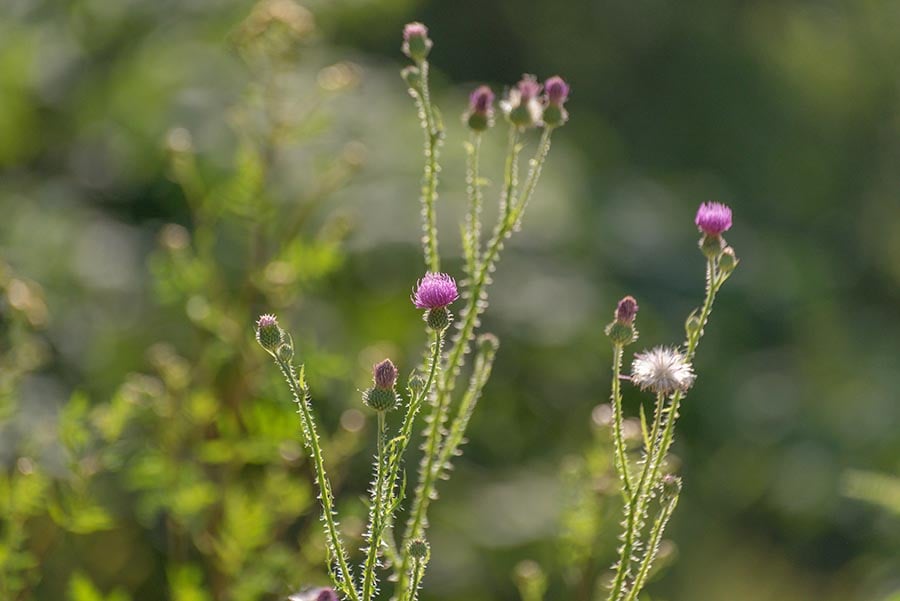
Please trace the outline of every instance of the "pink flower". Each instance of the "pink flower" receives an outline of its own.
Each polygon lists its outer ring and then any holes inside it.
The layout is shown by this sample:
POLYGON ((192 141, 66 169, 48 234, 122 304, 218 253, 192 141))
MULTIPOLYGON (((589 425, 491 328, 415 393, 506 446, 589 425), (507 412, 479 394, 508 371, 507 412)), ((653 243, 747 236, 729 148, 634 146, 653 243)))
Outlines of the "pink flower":
POLYGON ((458 299, 459 295, 455 280, 450 276, 444 273, 434 273, 428 272, 423 278, 418 281, 417 286, 411 299, 417 309, 436 309, 445 307, 458 299))
POLYGON ((732 210, 726 205, 715 202, 708 202, 700 205, 696 215, 695 222, 700 231, 709 236, 716 237, 731 228, 732 224, 732 210))

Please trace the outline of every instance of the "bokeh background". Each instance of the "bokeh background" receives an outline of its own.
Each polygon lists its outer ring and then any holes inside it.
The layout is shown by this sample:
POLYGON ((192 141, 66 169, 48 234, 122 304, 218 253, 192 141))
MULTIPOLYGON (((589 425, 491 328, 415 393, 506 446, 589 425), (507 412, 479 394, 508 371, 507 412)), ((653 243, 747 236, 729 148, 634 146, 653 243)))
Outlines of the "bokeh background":
MULTIPOLYGON (((736 222, 728 237, 743 262, 720 296, 696 362, 699 380, 684 407, 676 451, 685 484, 662 564, 645 598, 675 601, 897 601, 900 597, 900 235, 900 4, 893 1, 581 0, 311 0, 303 5, 245 0, 4 0, 0 9, 0 430, 3 599, 156 600, 200 601, 281 599, 304 584, 324 583, 315 501, 287 393, 251 337, 253 316, 274 309, 294 335, 310 373, 349 537, 359 536, 372 439, 370 418, 358 399, 373 361, 390 354, 406 371, 418 361, 424 334, 407 292, 422 270, 417 219, 422 137, 400 77, 399 30, 412 19, 431 27, 435 93, 447 121, 440 217, 446 266, 459 275, 457 225, 464 203, 462 110, 470 87, 487 82, 499 91, 525 73, 564 75, 571 84, 570 123, 559 131, 540 188, 496 275, 485 326, 503 341, 494 374, 470 429, 470 441, 431 516, 434 558, 422 593, 425 600, 517 600, 514 567, 525 557, 539 562, 549 578, 548 599, 591 599, 592 584, 612 561, 616 523, 600 405, 608 399, 610 350, 602 332, 617 299, 628 292, 639 298, 641 345, 680 341, 685 317, 702 297, 703 262, 692 221, 697 204, 712 198, 732 205, 736 222)), ((487 197, 496 198, 504 131, 491 134, 485 166, 495 175, 487 197)), ((626 410, 636 416, 640 396, 629 392, 626 410)))

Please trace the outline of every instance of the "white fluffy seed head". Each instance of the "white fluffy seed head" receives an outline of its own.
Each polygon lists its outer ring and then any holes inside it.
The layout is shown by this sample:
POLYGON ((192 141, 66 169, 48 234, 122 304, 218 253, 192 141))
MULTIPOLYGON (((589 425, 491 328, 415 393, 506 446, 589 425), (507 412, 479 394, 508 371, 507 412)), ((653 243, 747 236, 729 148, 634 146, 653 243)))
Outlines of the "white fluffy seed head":
POLYGON ((669 347, 658 346, 650 350, 636 354, 632 367, 631 381, 643 390, 648 389, 658 394, 670 394, 676 391, 687 391, 693 383, 695 378, 691 365, 677 349, 669 347))

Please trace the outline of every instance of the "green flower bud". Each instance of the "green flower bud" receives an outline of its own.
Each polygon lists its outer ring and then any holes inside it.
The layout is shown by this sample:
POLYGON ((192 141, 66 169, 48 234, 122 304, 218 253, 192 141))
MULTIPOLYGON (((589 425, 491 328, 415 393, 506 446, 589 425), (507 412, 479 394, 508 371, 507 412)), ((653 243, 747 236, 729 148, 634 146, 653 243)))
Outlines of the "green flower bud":
POLYGON ((400 401, 393 389, 373 387, 363 393, 363 399, 366 405, 376 411, 381 411, 388 412, 394 409, 399 405, 400 401))
POLYGON ((288 343, 283 343, 277 348, 276 355, 279 360, 283 362, 288 363, 292 361, 294 356, 294 350, 292 344, 288 343))
POLYGON ((724 248, 719 259, 719 268, 726 277, 732 273, 739 262, 732 247, 728 246, 724 248))
POLYGON ((418 372, 413 372, 409 377, 407 383, 407 388, 411 396, 417 396, 421 392, 425 385, 425 380, 420 376, 418 372))
POLYGON ((284 334, 277 322, 276 316, 269 314, 265 314, 259 317, 256 326, 256 338, 260 345, 270 353, 274 353, 283 342, 284 334))
POLYGON ((701 329, 702 325, 700 319, 697 314, 696 310, 690 314, 685 323, 685 330, 688 338, 691 338, 698 333, 701 329))
POLYGON ((421 84, 421 71, 416 66, 409 66, 401 70, 401 75, 404 80, 411 89, 416 91, 420 90, 421 84))
POLYGON ((408 546, 408 551, 411 558, 427 561, 430 555, 430 547, 427 541, 423 539, 413 539, 408 546))

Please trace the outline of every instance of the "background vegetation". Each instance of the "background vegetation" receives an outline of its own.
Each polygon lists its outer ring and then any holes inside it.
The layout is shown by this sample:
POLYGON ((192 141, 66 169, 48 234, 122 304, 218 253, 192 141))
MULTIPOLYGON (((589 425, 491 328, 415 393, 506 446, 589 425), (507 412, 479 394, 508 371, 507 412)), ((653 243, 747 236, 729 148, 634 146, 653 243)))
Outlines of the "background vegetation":
MULTIPOLYGON (((418 238, 419 131, 398 71, 401 24, 419 18, 431 26, 435 84, 448 126, 440 217, 451 227, 464 205, 462 112, 469 87, 484 82, 500 87, 526 72, 563 75, 572 83, 571 124, 560 131, 523 235, 514 241, 497 275, 486 326, 504 341, 464 454, 433 513, 426 599, 515 600, 514 566, 528 556, 548 572, 551 600, 579 586, 587 564, 603 569, 612 559, 616 527, 608 501, 601 404, 608 398, 609 347, 602 332, 617 298, 632 292, 640 302, 643 345, 681 339, 683 317, 702 294, 702 265, 691 217, 699 201, 717 199, 734 207, 736 225, 729 239, 743 261, 719 301, 696 364, 701 377, 684 409, 677 448, 685 483, 664 570, 648 589, 654 599, 705 601, 784 600, 898 601, 900 591, 900 433, 899 203, 900 127, 900 6, 890 0, 828 1, 510 0, 318 0, 304 5, 244 0, 7 0, 0 9, 0 497, 2 599, 151 600, 279 599, 307 583, 323 583, 317 513, 289 399, 252 338, 252 317, 274 309, 298 341, 325 425, 348 533, 360 535, 373 429, 358 396, 373 361, 389 353, 406 370, 416 362, 421 326, 406 297, 420 266, 418 238)), ((442 248, 458 273, 457 248, 446 238, 442 248)), ((487 157, 497 165, 503 135, 497 134, 487 157)))

